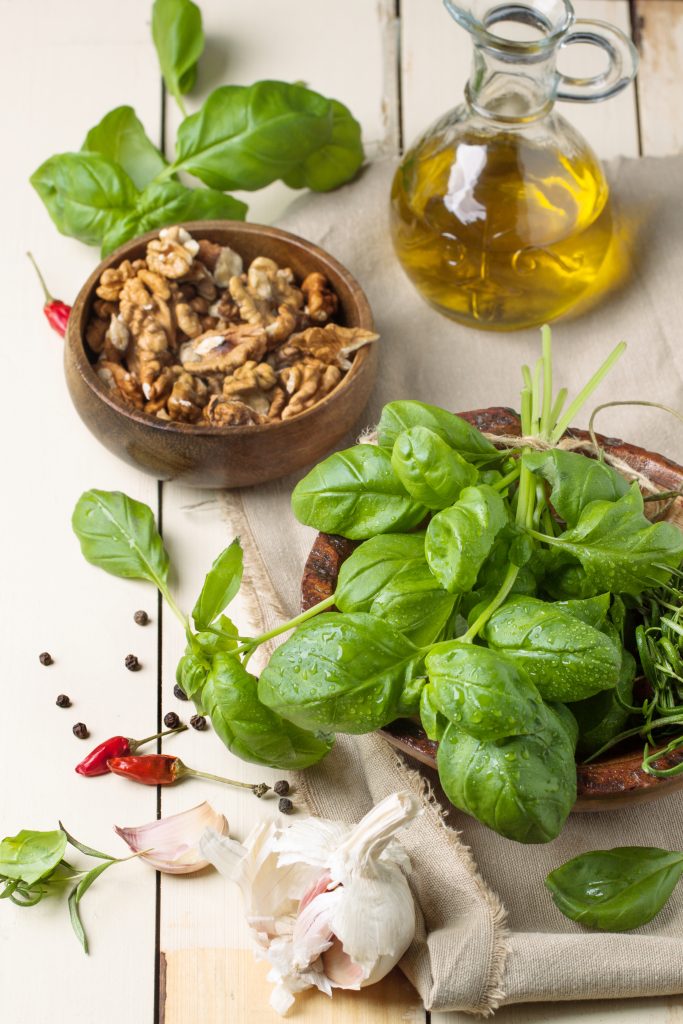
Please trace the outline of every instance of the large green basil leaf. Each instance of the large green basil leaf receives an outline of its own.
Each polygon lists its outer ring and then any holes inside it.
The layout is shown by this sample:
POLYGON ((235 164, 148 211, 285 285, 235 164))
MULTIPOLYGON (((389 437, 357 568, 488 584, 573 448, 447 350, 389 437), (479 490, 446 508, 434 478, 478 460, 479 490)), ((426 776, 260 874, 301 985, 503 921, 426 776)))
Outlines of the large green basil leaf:
POLYGON ((181 96, 189 92, 194 86, 197 74, 197 64, 204 48, 204 37, 201 12, 198 6, 190 0, 155 0, 152 9, 152 36, 157 52, 160 68, 168 91, 174 96, 183 111, 181 96))
POLYGON ((640 927, 653 919, 666 903, 683 873, 683 854, 650 847, 635 846, 588 852, 572 859, 550 873, 544 881, 557 907, 567 917, 585 926, 607 931, 620 932, 640 927))
POLYGON ((256 190, 280 178, 293 185, 324 191, 337 187, 354 176, 364 159, 359 127, 346 108, 300 85, 276 81, 262 81, 249 86, 224 86, 212 92, 199 111, 183 121, 177 133, 175 169, 188 171, 213 188, 256 190))
POLYGON ((526 672, 504 656, 487 648, 452 640, 438 644, 431 649, 426 659, 426 667, 431 686, 431 702, 457 727, 477 739, 492 740, 534 732, 539 725, 542 708, 541 697, 526 672))
POLYGON ((16 836, 4 838, 0 844, 0 876, 7 879, 18 880, 30 885, 51 874, 63 858, 67 843, 66 835, 63 830, 45 831, 37 831, 21 830, 16 836))
POLYGON ((79 498, 72 516, 72 527, 79 540, 82 552, 87 561, 115 576, 148 580, 163 591, 168 580, 169 560, 150 508, 120 492, 110 492, 90 489, 79 498))
POLYGON ((552 485, 550 500, 554 508, 569 527, 575 526, 584 508, 590 503, 597 500, 615 501, 629 491, 629 483, 613 468, 579 453, 556 449, 543 452, 525 452, 521 460, 531 472, 542 477, 552 485))
POLYGON ((454 504, 464 487, 474 485, 479 472, 435 433, 426 427, 416 426, 399 434, 393 448, 391 460, 395 472, 410 495, 431 510, 444 509, 454 504))
POLYGON ((407 493, 392 469, 390 454, 375 445, 357 445, 352 448, 333 454, 313 468, 296 486, 291 497, 293 512, 300 522, 324 532, 338 534, 351 539, 365 539, 377 534, 403 531, 419 523, 427 514, 426 507, 418 503, 407 493))
POLYGON ((503 652, 526 670, 544 698, 566 702, 581 700, 601 690, 612 688, 616 685, 621 663, 620 651, 610 639, 596 629, 556 606, 531 597, 513 596, 495 611, 482 631, 482 635, 491 647, 503 652))
POLYGON ((283 717, 310 731, 361 733, 371 732, 391 722, 398 714, 416 710, 420 694, 411 685, 410 690, 416 699, 413 709, 404 706, 403 690, 424 674, 422 652, 402 635, 381 620, 365 613, 323 613, 301 626, 283 645, 276 649, 259 680, 259 699, 283 717))
POLYGON ((143 126, 132 107, 128 106, 120 106, 107 113, 98 124, 89 131, 81 148, 83 152, 98 153, 123 168, 138 189, 142 189, 167 167, 167 161, 147 136, 143 126))
POLYGON ((587 758, 624 729, 631 714, 623 704, 632 704, 636 665, 635 660, 629 652, 622 648, 619 676, 615 689, 602 691, 583 701, 572 703, 570 709, 575 717, 579 728, 578 754, 583 759, 587 758))
POLYGON ((596 501, 585 507, 575 527, 557 538, 544 538, 560 550, 568 552, 579 560, 589 581, 601 590, 637 596, 645 589, 666 583, 683 558, 683 532, 672 523, 662 522, 651 524, 643 514, 643 498, 636 482, 628 492, 616 502, 596 501))
POLYGON ((189 188, 176 181, 151 182, 138 197, 134 209, 111 225, 102 242, 102 254, 106 255, 128 240, 148 231, 185 221, 215 219, 244 220, 247 210, 246 204, 217 190, 206 188, 189 188))
POLYGON ((333 738, 301 729, 262 704, 257 695, 258 680, 248 672, 237 658, 228 654, 216 654, 202 696, 202 701, 217 734, 232 753, 246 761, 287 770, 302 769, 318 762, 328 753, 333 744, 333 738))
POLYGON ((455 604, 455 597, 440 587, 427 565, 424 552, 424 533, 379 535, 362 543, 341 566, 334 602, 342 612, 367 612, 386 621, 418 646, 432 643, 439 635, 449 619, 455 604))
POLYGON ((464 488, 455 505, 436 514, 427 527, 425 546, 426 557, 431 570, 441 585, 451 593, 466 592, 472 589, 482 566, 492 549, 496 536, 507 523, 507 512, 502 497, 488 485, 464 488))
POLYGON ((30 181, 44 203, 59 232, 93 245, 101 243, 107 233, 119 219, 127 216, 134 208, 138 195, 137 189, 125 171, 110 159, 95 153, 64 153, 49 158, 31 176, 30 181))
POLYGON ((379 446, 392 450, 400 433, 415 426, 423 426, 436 433, 439 437, 468 461, 473 462, 497 460, 504 457, 483 434, 465 420, 438 407, 412 400, 398 400, 384 406, 377 429, 379 446))
POLYGON ((450 723, 440 741, 437 756, 437 764, 440 780, 446 794, 453 804, 505 837, 524 843, 543 843, 551 841, 559 834, 576 799, 576 776, 573 747, 568 731, 551 709, 542 707, 543 726, 531 735, 514 736, 495 741, 477 740, 450 723))
POLYGON ((192 613, 195 625, 198 630, 205 630, 234 598, 240 589, 243 571, 243 553, 238 537, 216 558, 207 576, 192 613))

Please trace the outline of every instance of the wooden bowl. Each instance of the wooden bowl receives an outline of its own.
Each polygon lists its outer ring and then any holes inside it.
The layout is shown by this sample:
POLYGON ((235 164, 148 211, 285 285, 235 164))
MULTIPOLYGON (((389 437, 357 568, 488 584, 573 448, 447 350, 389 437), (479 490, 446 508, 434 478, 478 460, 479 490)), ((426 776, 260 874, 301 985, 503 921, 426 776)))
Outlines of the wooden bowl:
MULTIPOLYGON (((594 763, 577 765, 577 782, 578 798, 573 810, 582 812, 607 810, 632 805, 636 801, 647 800, 668 794, 683 787, 683 774, 666 778, 653 777, 642 770, 642 742, 635 741, 625 752, 606 754, 594 763)), ((307 559, 302 582, 302 605, 303 611, 334 593, 340 566, 357 544, 339 536, 319 534, 307 559)), ((646 475, 663 491, 680 489, 683 484, 683 468, 659 455, 619 440, 597 435, 602 447, 646 475)), ((417 762, 435 769, 438 742, 429 740, 418 721, 411 719, 399 719, 381 730, 388 742, 417 762)), ((483 431, 500 434, 520 434, 519 417, 510 410, 499 407, 458 414, 483 431)), ((662 756, 656 765, 661 768, 673 767, 683 761, 683 749, 662 756)), ((667 517, 683 528, 683 502, 678 498, 667 517)), ((588 437, 585 431, 571 430, 571 436, 583 439, 588 437)))
MULTIPOLYGON (((83 422, 105 447, 132 465, 163 480, 177 479, 188 485, 212 488, 234 488, 262 483, 287 474, 321 458, 355 425, 370 395, 376 374, 377 353, 375 344, 357 350, 350 370, 331 393, 309 410, 291 419, 253 426, 221 427, 164 421, 116 403, 97 376, 84 338, 97 285, 103 271, 127 259, 143 258, 147 242, 159 232, 151 232, 123 245, 98 265, 80 291, 70 315, 65 343, 65 374, 70 395, 83 422)), ((372 329, 373 319, 368 300, 355 278, 327 252, 297 236, 275 228, 233 221, 186 222, 183 226, 195 236, 233 247, 247 263, 261 254, 291 268, 299 281, 314 270, 325 274, 339 298, 342 324, 372 329)))

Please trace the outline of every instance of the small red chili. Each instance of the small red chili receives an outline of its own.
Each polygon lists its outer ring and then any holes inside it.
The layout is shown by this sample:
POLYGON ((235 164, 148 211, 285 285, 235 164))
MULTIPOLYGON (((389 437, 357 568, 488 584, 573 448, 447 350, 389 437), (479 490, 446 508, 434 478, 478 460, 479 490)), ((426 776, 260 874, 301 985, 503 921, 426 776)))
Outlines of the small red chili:
POLYGON ((113 773, 130 779, 145 785, 171 785, 186 776, 200 777, 232 786, 251 790, 257 797, 261 797, 271 788, 264 783, 254 784, 231 780, 187 767, 178 757, 161 754, 150 754, 137 756, 119 756, 111 758, 107 763, 108 769, 113 773))
POLYGON ((137 740, 122 736, 114 736, 98 745, 76 766, 75 771, 83 776, 90 777, 106 774, 110 771, 107 762, 111 759, 133 754, 143 745, 153 740, 176 732, 185 731, 187 727, 183 726, 180 728, 172 729, 137 740))
POLYGON ((43 308, 44 313, 51 327, 59 334, 63 337, 66 332, 67 324, 71 310, 71 306, 53 297, 47 288, 45 281, 39 268, 32 254, 28 251, 27 255, 31 261, 37 273, 42 286, 45 298, 45 302, 43 308))

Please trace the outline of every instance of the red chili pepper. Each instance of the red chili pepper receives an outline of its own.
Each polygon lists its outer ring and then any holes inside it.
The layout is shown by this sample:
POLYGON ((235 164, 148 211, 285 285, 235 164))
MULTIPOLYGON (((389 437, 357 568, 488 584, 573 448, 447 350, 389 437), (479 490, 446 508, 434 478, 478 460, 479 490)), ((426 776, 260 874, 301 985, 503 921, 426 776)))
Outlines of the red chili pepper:
POLYGON ((37 273, 42 286, 45 297, 45 302, 43 308, 44 313, 51 327, 59 334, 63 337, 66 332, 67 324, 72 307, 61 301, 54 298, 48 290, 44 279, 40 271, 32 254, 28 251, 27 255, 31 261, 37 273))
POLYGON ((182 727, 155 734, 141 740, 137 740, 122 736, 114 736, 98 745, 76 766, 75 771, 83 776, 90 777, 106 774, 110 771, 107 763, 110 759, 117 758, 135 753, 139 747, 157 738, 177 732, 186 731, 187 725, 182 727))
POLYGON ((252 784, 231 780, 208 773, 189 768, 176 756, 160 754, 149 754, 137 756, 116 756, 107 761, 108 769, 113 773, 130 779, 145 785, 171 785, 186 776, 200 777, 232 786, 249 789, 260 798, 271 788, 264 783, 252 784))

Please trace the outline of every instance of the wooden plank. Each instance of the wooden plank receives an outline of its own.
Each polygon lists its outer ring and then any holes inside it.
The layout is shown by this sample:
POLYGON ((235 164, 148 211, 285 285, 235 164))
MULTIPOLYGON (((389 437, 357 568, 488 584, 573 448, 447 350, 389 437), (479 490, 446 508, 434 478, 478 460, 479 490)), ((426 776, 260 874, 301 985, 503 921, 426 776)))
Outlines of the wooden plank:
MULTIPOLYGON (((469 34, 450 19, 440 3, 426 5, 420 0, 401 0, 403 136, 407 147, 437 118, 462 102, 464 86, 469 76, 472 57, 472 43, 469 34)), ((584 135, 601 158, 608 158, 619 154, 638 155, 638 136, 634 86, 630 85, 622 94, 604 103, 561 103, 555 109, 584 135)), ((609 21, 630 35, 629 0, 578 0, 574 5, 578 17, 609 21)), ((582 60, 592 62, 594 55, 589 47, 574 47, 562 56, 560 67, 578 75, 582 60)), ((588 73, 593 74, 597 69, 590 63, 588 73)))
POLYGON ((664 155, 681 151, 683 147, 683 88, 681 82, 683 63, 683 4, 678 0, 638 0, 636 5, 637 27, 641 53, 641 65, 638 80, 638 90, 643 154, 648 155, 664 155))
MULTIPOLYGON (((156 625, 143 630, 131 621, 136 607, 147 607, 155 620, 155 595, 144 585, 113 579, 84 562, 69 526, 76 498, 88 487, 119 488, 155 505, 156 482, 128 468, 94 441, 72 408, 62 376, 62 342, 43 320, 41 291, 23 251, 32 249, 56 295, 71 299, 99 259, 96 250, 59 236, 27 178, 48 155, 79 147, 87 130, 112 106, 132 102, 153 136, 159 133, 159 85, 146 22, 148 10, 134 0, 120 0, 115 18, 103 20, 101 8, 83 0, 73 0, 65 7, 41 0, 30 5, 3 3, 3 27, 7 45, 0 68, 6 153, 0 215, 7 240, 0 257, 4 293, 3 328, 5 369, 2 528, 3 544, 1 607, 6 630, 0 665, 6 703, 0 721, 1 764, 0 815, 3 836, 23 828, 54 829, 59 818, 83 841, 121 856, 127 852, 112 830, 113 823, 138 824, 155 817, 155 792, 112 777, 85 781, 72 768, 94 744, 116 733, 141 736, 154 731, 156 720, 156 625), (144 670, 134 675, 126 671, 122 660, 131 650, 139 655, 144 670), (70 726, 80 719, 88 725, 92 737, 85 743, 74 738, 70 726), (72 697, 72 709, 58 710, 54 701, 60 691, 72 697), (50 650, 56 663, 47 669, 37 662, 40 650, 50 650)), ((48 900, 33 909, 18 909, 5 900, 0 909, 1 1018, 9 1024, 31 1024, 46 1020, 110 1024, 129 1018, 132 1004, 138 1021, 151 1021, 153 1006, 155 875, 146 865, 134 862, 116 868, 99 880, 83 901, 83 919, 92 945, 87 959, 71 931, 65 900, 48 900)))

